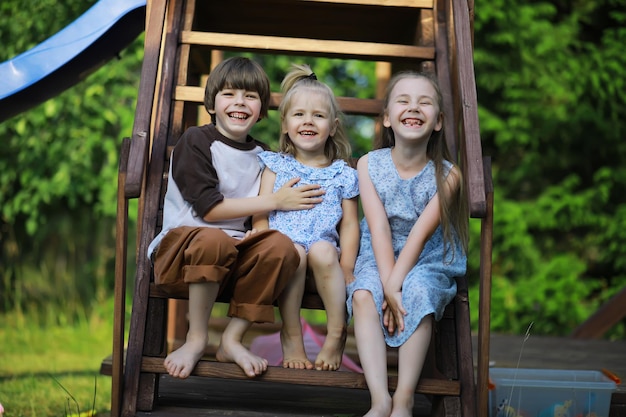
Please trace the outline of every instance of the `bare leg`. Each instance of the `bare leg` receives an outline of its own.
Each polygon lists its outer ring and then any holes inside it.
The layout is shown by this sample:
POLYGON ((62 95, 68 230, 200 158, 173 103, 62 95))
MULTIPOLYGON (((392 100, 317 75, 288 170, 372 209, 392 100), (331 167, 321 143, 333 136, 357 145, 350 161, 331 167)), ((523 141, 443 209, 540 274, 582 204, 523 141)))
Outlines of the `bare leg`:
POLYGON ((321 241, 312 245, 309 251, 309 265, 312 271, 318 293, 323 301, 327 317, 327 336, 320 352, 315 360, 315 369, 335 371, 341 366, 342 358, 347 336, 346 313, 346 295, 344 275, 340 265, 336 250, 329 242, 321 241))
POLYGON ((313 365, 309 360, 305 352, 300 315, 302 300, 305 288, 306 273, 307 267, 307 255, 303 247, 296 244, 295 247, 300 256, 300 263, 293 278, 281 294, 278 300, 279 310, 282 318, 283 324, 280 334, 283 357, 283 367, 297 369, 312 369, 313 365))
POLYGON ((242 344, 244 334, 248 330, 252 323, 244 319, 232 317, 223 333, 216 355, 216 359, 221 362, 233 362, 240 366, 240 367, 247 376, 254 377, 261 374, 267 370, 267 360, 252 353, 242 344))
POLYGON ((371 398, 371 407, 365 417, 389 417, 392 406, 392 400, 388 388, 387 359, 386 345, 378 312, 371 293, 365 290, 358 290, 353 295, 354 326, 357 348, 371 398))
POLYGON ((187 334, 185 343, 177 350, 169 354, 164 361, 164 365, 169 374, 174 377, 183 378, 187 378, 191 373, 197 363, 203 355, 208 341, 208 323, 212 308, 218 292, 219 284, 212 282, 206 282, 204 283, 191 283, 189 286, 189 330, 187 334))
POLYGON ((427 315, 421 322, 417 329, 403 345, 399 349, 398 378, 398 383, 397 388, 393 396, 393 407, 391 417, 411 417, 414 403, 414 393, 421 374, 424 362, 430 342, 432 331, 432 315, 427 315))

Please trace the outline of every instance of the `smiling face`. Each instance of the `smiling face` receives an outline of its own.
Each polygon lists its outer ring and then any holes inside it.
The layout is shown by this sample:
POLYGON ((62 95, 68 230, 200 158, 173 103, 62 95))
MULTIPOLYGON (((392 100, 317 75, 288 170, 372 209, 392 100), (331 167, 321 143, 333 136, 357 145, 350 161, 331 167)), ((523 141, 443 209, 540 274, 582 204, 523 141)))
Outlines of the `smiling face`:
POLYGON ((296 149, 296 156, 303 155, 315 156, 324 154, 324 150, 327 139, 335 133, 338 121, 337 119, 332 119, 329 110, 328 98, 323 94, 310 89, 303 88, 296 92, 291 99, 290 105, 285 114, 282 126, 283 133, 286 133, 296 149))
POLYGON ((248 134, 254 125, 259 119, 262 105, 258 92, 241 89, 224 88, 216 94, 214 103, 216 107, 209 112, 215 115, 216 126, 219 132, 228 138, 240 142, 244 142, 248 134))
POLYGON ((396 142, 401 140, 414 141, 428 141, 433 131, 439 131, 442 127, 442 119, 436 90, 430 81, 423 77, 408 77, 399 80, 390 92, 388 104, 383 120, 383 125, 393 130, 396 142))

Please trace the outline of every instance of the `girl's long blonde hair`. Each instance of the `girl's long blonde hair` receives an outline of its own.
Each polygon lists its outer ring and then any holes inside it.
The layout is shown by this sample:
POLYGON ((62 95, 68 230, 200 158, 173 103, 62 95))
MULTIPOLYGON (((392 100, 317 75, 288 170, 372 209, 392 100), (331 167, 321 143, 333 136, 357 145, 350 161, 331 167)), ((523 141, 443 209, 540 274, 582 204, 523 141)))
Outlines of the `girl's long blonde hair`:
MULTIPOLYGON (((326 140, 324 152, 329 161, 333 161, 337 159, 349 160, 351 156, 351 145, 343 127, 343 115, 334 94, 328 85, 318 80, 316 76, 309 66, 305 64, 299 65, 293 63, 291 71, 287 73, 281 84, 281 90, 283 94, 283 98, 278 108, 281 120, 281 127, 285 120, 295 95, 299 93, 319 93, 326 96, 329 110, 329 118, 332 120, 338 120, 336 127, 335 133, 326 140)), ((287 133, 281 133, 279 141, 279 151, 295 155, 296 149, 287 133)))
MULTIPOLYGON (((457 193, 450 195, 443 193, 439 193, 441 223, 445 245, 444 258, 449 248, 452 248, 452 254, 454 258, 454 232, 458 238, 464 252, 467 253, 469 237, 469 213, 466 195, 465 183, 462 177, 458 179, 460 185, 457 193)), ((435 170, 437 190, 442 190, 446 180, 443 161, 446 160, 454 164, 454 160, 447 146, 442 128, 438 131, 433 131, 427 146, 427 156, 435 163, 435 170)), ((413 71, 405 71, 394 74, 389 81, 383 101, 383 116, 387 114, 391 92, 396 84, 401 80, 408 78, 422 78, 428 80, 436 91, 436 97, 441 119, 444 115, 442 110, 443 100, 438 82, 432 74, 413 71)), ((374 143, 374 149, 392 147, 396 144, 393 130, 389 127, 382 127, 380 136, 374 143)), ((459 166, 455 164, 458 173, 462 176, 462 172, 459 166)))

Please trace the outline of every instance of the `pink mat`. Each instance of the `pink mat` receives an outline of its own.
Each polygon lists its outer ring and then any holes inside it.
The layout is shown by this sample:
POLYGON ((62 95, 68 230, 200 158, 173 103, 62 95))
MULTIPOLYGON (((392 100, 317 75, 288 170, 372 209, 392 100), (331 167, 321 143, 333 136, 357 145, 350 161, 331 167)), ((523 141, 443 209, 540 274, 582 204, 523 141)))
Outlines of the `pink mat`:
MULTIPOLYGON (((258 336, 252 341, 250 348, 251 352, 268 360, 270 366, 282 366, 282 352, 279 331, 268 335, 258 336)), ((317 333, 304 319, 301 319, 305 349, 309 359, 313 364, 320 350, 325 340, 325 336, 317 333)), ((342 364, 338 371, 346 371, 362 373, 362 368, 346 355, 344 354, 342 358, 342 364)))

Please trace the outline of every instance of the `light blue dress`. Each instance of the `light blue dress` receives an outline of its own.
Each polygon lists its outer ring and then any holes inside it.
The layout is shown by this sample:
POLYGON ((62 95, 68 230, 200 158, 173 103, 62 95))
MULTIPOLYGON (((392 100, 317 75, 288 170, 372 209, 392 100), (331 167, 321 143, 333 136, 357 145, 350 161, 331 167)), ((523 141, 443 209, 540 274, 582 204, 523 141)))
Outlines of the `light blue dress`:
POLYGON ((307 210, 285 211, 276 210, 269 214, 269 227, 280 231, 290 237, 294 242, 303 246, 307 253, 312 244, 321 240, 325 240, 331 243, 336 247, 339 255, 339 237, 337 228, 343 215, 342 206, 342 200, 356 197, 359 193, 357 172, 342 160, 335 160, 329 167, 317 168, 304 165, 296 160, 293 155, 266 151, 258 155, 262 167, 266 166, 276 174, 274 191, 278 190, 287 182, 295 177, 301 178, 296 186, 311 184, 319 184, 325 192, 322 202, 307 210))
MULTIPOLYGON (((403 282, 402 291, 402 303, 408 314, 404 318, 405 330, 400 333, 396 332, 391 336, 383 325, 386 344, 395 347, 402 345, 414 333, 422 319, 429 314, 434 314, 435 320, 440 320, 446 306, 456 294, 456 282, 454 278, 465 274, 466 266, 466 257, 460 244, 456 243, 453 260, 450 247, 445 263, 443 259, 444 250, 442 229, 439 225, 431 238, 427 241, 417 262, 403 282)), ((375 188, 386 210, 391 229, 392 243, 396 259, 404 246, 411 229, 426 206, 436 193, 435 166, 431 160, 421 172, 411 179, 401 179, 391 158, 391 148, 385 148, 368 153, 368 172, 375 188)), ((361 233, 360 248, 355 267, 356 280, 347 286, 348 299, 347 303, 348 315, 352 317, 352 297, 355 290, 364 289, 372 292, 382 322, 383 289, 372 247, 372 236, 365 218, 361 221, 361 233)), ((446 162, 445 169, 446 176, 453 165, 446 162)))

